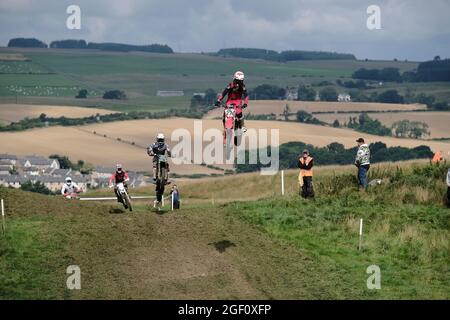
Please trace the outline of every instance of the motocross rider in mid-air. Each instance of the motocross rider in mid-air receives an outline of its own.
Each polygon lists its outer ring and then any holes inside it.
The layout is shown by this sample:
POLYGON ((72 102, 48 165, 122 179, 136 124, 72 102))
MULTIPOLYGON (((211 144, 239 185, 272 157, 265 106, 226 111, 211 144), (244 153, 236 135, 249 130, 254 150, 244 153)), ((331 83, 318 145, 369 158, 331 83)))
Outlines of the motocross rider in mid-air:
MULTIPOLYGON (((222 93, 218 97, 215 106, 219 107, 221 103, 225 96, 227 96, 226 104, 235 106, 236 113, 236 117, 240 123, 243 132, 247 131, 245 127, 243 118, 242 109, 246 108, 248 104, 248 97, 247 90, 244 83, 244 74, 241 70, 234 73, 233 82, 229 83, 222 93)), ((223 122, 225 126, 225 112, 223 115, 223 122)))
MULTIPOLYGON (((169 147, 165 142, 165 138, 163 133, 159 133, 156 138, 156 141, 147 148, 147 151, 148 155, 153 157, 153 181, 156 181, 156 174, 157 160, 157 155, 164 155, 167 153, 168 157, 172 157, 172 155, 171 151, 169 147)), ((165 180, 166 180, 169 185, 170 182, 168 181, 169 165, 167 161, 167 167, 165 180)))

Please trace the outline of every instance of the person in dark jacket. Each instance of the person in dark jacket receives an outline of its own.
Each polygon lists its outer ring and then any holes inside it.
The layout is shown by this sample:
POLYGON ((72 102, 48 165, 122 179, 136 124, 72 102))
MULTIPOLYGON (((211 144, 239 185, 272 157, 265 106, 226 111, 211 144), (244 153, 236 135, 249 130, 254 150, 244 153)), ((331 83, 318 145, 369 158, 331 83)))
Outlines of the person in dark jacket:
POLYGON ((300 168, 299 179, 301 187, 301 191, 300 195, 304 198, 314 198, 314 192, 313 185, 312 181, 313 173, 312 167, 314 166, 314 160, 312 156, 310 156, 309 151, 305 149, 302 156, 299 158, 298 167, 300 168))

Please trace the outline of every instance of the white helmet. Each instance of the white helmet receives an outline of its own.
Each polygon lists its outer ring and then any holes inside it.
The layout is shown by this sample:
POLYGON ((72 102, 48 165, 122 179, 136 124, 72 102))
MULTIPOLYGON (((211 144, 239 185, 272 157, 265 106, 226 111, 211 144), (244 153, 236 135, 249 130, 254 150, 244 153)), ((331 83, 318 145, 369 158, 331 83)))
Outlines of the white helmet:
POLYGON ((66 177, 65 182, 70 185, 72 183, 72 179, 70 177, 66 177))
POLYGON ((244 73, 241 71, 236 71, 234 75, 233 80, 237 80, 242 81, 244 80, 244 73))
POLYGON ((159 133, 157 136, 157 142, 164 142, 165 138, 164 134, 163 133, 159 133))

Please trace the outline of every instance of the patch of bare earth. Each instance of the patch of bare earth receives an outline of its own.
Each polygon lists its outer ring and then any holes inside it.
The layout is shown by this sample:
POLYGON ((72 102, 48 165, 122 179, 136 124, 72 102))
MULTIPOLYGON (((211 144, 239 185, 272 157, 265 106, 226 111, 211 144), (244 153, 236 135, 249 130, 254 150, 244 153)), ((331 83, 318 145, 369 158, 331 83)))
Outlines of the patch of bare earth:
POLYGON ((167 299, 295 299, 321 298, 327 291, 327 297, 331 297, 333 290, 327 287, 326 280, 320 279, 311 261, 298 250, 286 244, 272 239, 267 235, 252 226, 224 213, 220 208, 181 211, 159 215, 147 212, 128 215, 120 214, 112 217, 112 223, 107 223, 102 227, 104 231, 94 245, 80 241, 72 244, 77 246, 74 257, 85 272, 83 290, 75 292, 72 298, 167 299), (123 239, 105 239, 111 228, 123 239))

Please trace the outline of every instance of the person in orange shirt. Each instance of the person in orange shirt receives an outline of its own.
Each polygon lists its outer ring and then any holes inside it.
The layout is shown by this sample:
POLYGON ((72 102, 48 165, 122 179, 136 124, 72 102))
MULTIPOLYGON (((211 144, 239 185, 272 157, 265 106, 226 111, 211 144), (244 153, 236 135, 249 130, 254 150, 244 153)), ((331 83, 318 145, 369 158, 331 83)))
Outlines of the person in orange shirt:
POLYGON ((437 151, 434 155, 432 159, 432 163, 439 164, 443 159, 441 152, 442 151, 437 151))
POLYGON ((312 156, 310 156, 309 151, 305 149, 302 156, 299 159, 298 167, 300 168, 300 172, 299 177, 301 185, 301 196, 304 198, 314 198, 314 193, 312 181, 313 173, 312 168, 314 164, 314 160, 312 156))

